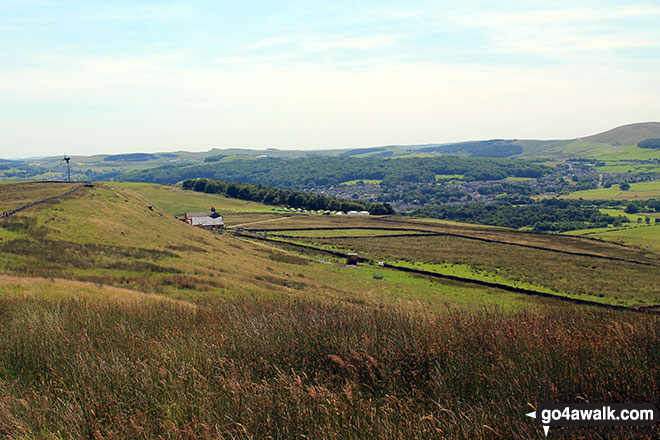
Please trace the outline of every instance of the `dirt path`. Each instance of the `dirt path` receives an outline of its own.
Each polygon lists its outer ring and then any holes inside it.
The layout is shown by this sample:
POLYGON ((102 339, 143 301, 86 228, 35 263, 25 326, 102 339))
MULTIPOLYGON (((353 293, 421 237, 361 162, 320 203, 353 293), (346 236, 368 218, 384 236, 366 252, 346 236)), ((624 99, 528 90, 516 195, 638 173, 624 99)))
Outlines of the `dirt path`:
POLYGON ((3 213, 0 218, 6 218, 18 212, 30 207, 47 202, 48 201, 55 200, 65 196, 69 195, 83 187, 84 187, 89 183, 81 183, 81 184, 66 192, 62 194, 53 196, 33 202, 23 205, 9 211, 3 213))

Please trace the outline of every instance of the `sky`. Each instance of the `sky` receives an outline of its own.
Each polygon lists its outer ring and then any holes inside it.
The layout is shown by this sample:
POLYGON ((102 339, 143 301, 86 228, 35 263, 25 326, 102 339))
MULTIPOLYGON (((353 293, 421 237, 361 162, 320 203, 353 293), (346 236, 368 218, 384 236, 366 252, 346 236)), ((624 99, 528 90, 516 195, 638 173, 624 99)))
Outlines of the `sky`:
POLYGON ((172 151, 204 151, 214 148, 245 148, 316 149, 447 142, 499 138, 565 139, 585 136, 631 122, 660 121, 660 1, 460 1, 238 1, 82 1, 0 0, 0 157, 11 158, 50 155, 172 151))

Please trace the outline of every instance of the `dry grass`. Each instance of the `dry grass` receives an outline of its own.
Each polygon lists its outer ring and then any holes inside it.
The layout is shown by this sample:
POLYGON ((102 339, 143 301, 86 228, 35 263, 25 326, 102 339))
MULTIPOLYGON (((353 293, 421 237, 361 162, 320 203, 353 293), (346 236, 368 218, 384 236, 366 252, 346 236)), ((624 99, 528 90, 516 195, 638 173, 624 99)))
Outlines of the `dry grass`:
POLYGON ((14 183, 7 183, 0 185, 0 212, 8 211, 23 205, 57 195, 64 193, 80 184, 78 183, 58 183, 50 182, 46 183, 40 182, 18 182, 14 183))
POLYGON ((102 285, 96 283, 53 278, 49 279, 34 277, 20 277, 0 274, 0 298, 7 299, 22 299, 39 301, 46 300, 63 300, 67 299, 90 300, 101 300, 117 304, 136 303, 164 302, 173 304, 181 307, 193 309, 198 308, 195 304, 158 295, 145 293, 141 291, 102 285))
MULTIPOLYGON (((373 267, 349 269, 229 236, 208 233, 147 209, 148 200, 127 189, 101 185, 78 196, 22 214, 0 229, 0 337, 0 439, 278 439, 301 438, 354 439, 517 439, 544 438, 539 426, 523 415, 543 400, 545 383, 550 383, 550 398, 555 401, 648 402, 660 392, 660 321, 656 316, 594 311, 487 289, 479 289, 383 270, 384 280, 372 279, 373 267), (46 277, 24 278, 15 275, 50 270, 46 277)), ((658 438, 659 430, 611 429, 553 430, 554 438, 658 438)), ((499 233, 476 227, 465 229, 476 233, 499 233)))
POLYGON ((472 308, 479 308, 486 304, 507 307, 534 307, 545 302, 531 301, 527 297, 486 289, 434 282, 412 276, 389 273, 385 282, 372 279, 373 269, 352 270, 318 263, 324 257, 311 260, 270 247, 244 241, 229 234, 220 235, 189 226, 167 215, 158 215, 158 206, 148 210, 149 202, 141 196, 127 189, 97 183, 95 188, 87 189, 78 196, 23 213, 0 223, 0 271, 37 277, 73 279, 161 294, 181 298, 192 298, 211 295, 236 296, 253 295, 268 296, 332 297, 378 304, 393 304, 405 308, 429 307, 434 310, 443 310, 446 303, 457 303, 472 308), (265 276, 281 281, 269 282, 265 276))
POLYGON ((403 261, 423 269, 434 270, 451 274, 458 270, 470 270, 475 273, 455 273, 461 275, 505 282, 510 285, 520 284, 543 287, 557 292, 578 295, 589 295, 591 299, 633 305, 660 304, 660 271, 657 267, 571 255, 561 255, 536 249, 520 248, 494 243, 481 242, 455 237, 442 237, 414 236, 407 237, 308 238, 298 237, 294 240, 326 245, 350 251, 356 251, 361 255, 372 259, 394 262, 403 261))
POLYGON ((259 203, 230 198, 215 194, 209 194, 182 190, 180 186, 125 182, 113 182, 112 186, 118 188, 128 189, 137 193, 165 212, 171 215, 180 215, 188 211, 208 211, 211 207, 215 207, 219 212, 228 213, 226 212, 265 211, 270 211, 272 207, 259 203))
MULTIPOLYGON (((249 226, 249 230, 258 230, 275 231, 296 228, 321 228, 325 229, 340 228, 396 229, 402 231, 415 230, 459 235, 481 239, 500 241, 506 243, 520 244, 570 252, 586 253, 623 258, 647 260, 656 262, 660 262, 660 254, 646 254, 638 249, 623 246, 616 244, 563 235, 537 234, 529 233, 503 228, 476 225, 462 224, 451 222, 427 221, 397 217, 342 217, 311 215, 296 215, 289 218, 272 222, 254 223, 249 226)), ((246 223, 257 220, 257 216, 250 217, 243 213, 242 220, 246 223)))
MULTIPOLYGON (((6 438, 203 439, 312 438, 407 439, 411 438, 514 439, 543 438, 539 427, 523 414, 542 400, 545 382, 551 383, 550 399, 562 401, 651 402, 658 391, 660 323, 655 317, 578 310, 508 314, 453 312, 437 316, 420 313, 411 314, 386 308, 300 300, 204 300, 194 310, 159 300, 145 303, 68 299, 0 298, 0 434, 6 438)), ((658 428, 646 436, 638 429, 588 429, 577 431, 579 438, 656 438, 658 428)), ((553 429, 553 438, 576 438, 576 431, 553 429)))

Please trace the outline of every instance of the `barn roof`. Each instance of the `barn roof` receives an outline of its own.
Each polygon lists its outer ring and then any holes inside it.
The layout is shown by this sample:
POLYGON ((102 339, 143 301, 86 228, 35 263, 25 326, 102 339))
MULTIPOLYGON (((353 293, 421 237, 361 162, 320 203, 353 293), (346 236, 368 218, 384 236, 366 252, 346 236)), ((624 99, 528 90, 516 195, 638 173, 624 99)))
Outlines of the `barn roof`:
POLYGON ((190 219, 190 223, 195 226, 224 226, 222 215, 213 210, 209 212, 185 212, 185 219, 190 219))
POLYGON ((224 224, 223 221, 222 216, 217 216, 219 217, 215 218, 208 216, 202 217, 204 216, 196 217, 192 217, 192 226, 221 226, 224 224))

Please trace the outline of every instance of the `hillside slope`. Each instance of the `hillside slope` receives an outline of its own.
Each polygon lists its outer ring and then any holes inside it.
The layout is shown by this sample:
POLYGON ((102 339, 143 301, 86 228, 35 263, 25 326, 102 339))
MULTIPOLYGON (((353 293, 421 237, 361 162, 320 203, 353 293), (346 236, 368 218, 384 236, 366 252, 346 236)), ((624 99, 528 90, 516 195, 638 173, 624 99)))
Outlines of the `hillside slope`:
MULTIPOLYGON (((288 251, 244 237, 201 230, 174 219, 142 194, 167 201, 175 209, 201 202, 185 193, 143 187, 141 195, 124 185, 98 184, 65 197, 23 211, 0 222, 0 437, 10 439, 254 439, 277 438, 371 439, 504 438, 515 440, 543 437, 538 424, 520 422, 526 407, 540 404, 550 382, 553 401, 594 401, 645 402, 653 400, 660 385, 656 367, 660 354, 660 320, 649 314, 596 309, 452 281, 444 281, 365 264, 350 269, 332 256, 288 251)), ((540 236, 496 228, 395 218, 336 218, 328 216, 284 216, 276 221, 260 219, 274 214, 254 213, 249 227, 337 225, 414 227, 430 231, 442 228, 446 234, 399 246, 388 236, 382 243, 396 248, 395 259, 407 255, 417 267, 432 268, 423 258, 465 258, 467 250, 501 276, 521 262, 562 282, 575 272, 608 275, 623 290, 635 290, 634 283, 657 288, 656 266, 634 264, 548 251, 547 245, 634 256, 637 250, 569 237, 540 236), (569 270, 548 271, 544 264, 564 262, 576 258, 569 270), (525 252, 499 241, 507 237, 526 242, 525 252), (449 232, 475 235, 469 241, 449 232), (432 247, 431 238, 449 244, 432 247), (634 269, 634 279, 624 276, 634 269)), ((636 428, 608 428, 614 439, 641 438, 636 428)), ((575 430, 552 429, 554 439, 575 439, 575 430)), ((465 261, 437 262, 448 270, 466 270, 465 261)), ((643 434, 657 439, 660 427, 654 426, 643 434)), ((244 220, 251 214, 237 213, 244 220)))
MULTIPOLYGON (((222 197, 155 187, 151 185, 139 187, 140 194, 125 184, 98 184, 93 188, 85 188, 60 200, 28 209, 0 222, 0 273, 45 278, 61 278, 85 281, 188 299, 204 296, 225 295, 235 296, 248 295, 353 298, 371 302, 423 302, 433 309, 449 301, 470 306, 468 292, 484 292, 478 287, 449 288, 445 284, 435 283, 431 286, 421 284, 413 277, 404 276, 385 284, 373 279, 371 271, 347 270, 341 266, 322 264, 315 259, 296 255, 264 244, 252 243, 228 233, 218 234, 192 227, 174 218, 152 200, 163 200, 168 210, 177 213, 189 207, 209 209, 211 202, 225 214, 222 197)), ((482 300, 488 303, 529 304, 529 300, 520 295, 486 295, 482 300)), ((265 206, 252 202, 247 206, 270 210, 265 206)), ((25 194, 17 190, 16 195, 22 201, 25 194)))
POLYGON ((607 131, 582 138, 583 141, 590 142, 602 143, 614 146, 636 145, 643 140, 654 138, 660 138, 660 122, 647 122, 643 123, 637 123, 621 126, 607 131))

